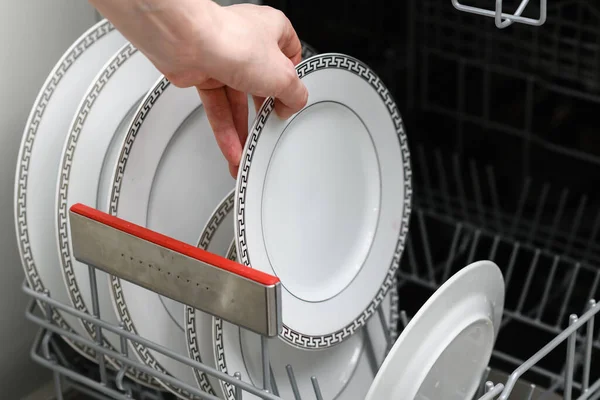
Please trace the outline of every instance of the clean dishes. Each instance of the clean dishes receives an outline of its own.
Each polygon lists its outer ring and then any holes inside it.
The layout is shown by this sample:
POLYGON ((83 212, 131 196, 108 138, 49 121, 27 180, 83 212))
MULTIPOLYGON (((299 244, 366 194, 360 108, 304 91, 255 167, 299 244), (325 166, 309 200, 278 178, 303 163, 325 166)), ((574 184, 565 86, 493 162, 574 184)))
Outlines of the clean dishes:
MULTIPOLYGON (((279 339, 272 339, 270 351, 274 375, 282 398, 293 398, 285 367, 286 363, 293 361, 293 366, 301 394, 307 398, 314 395, 310 377, 316 375, 319 379, 321 391, 325 398, 354 399, 363 398, 375 375, 376 368, 371 365, 368 352, 372 351, 377 363, 382 363, 386 348, 386 337, 378 318, 372 318, 367 327, 373 349, 368 349, 365 341, 367 337, 362 331, 343 344, 334 348, 317 352, 306 351, 291 346, 279 339), (360 393, 362 397, 355 397, 360 393)), ((213 317, 201 311, 185 306, 185 330, 188 349, 190 357, 197 361, 229 373, 241 371, 242 379, 246 379, 259 387, 262 383, 260 349, 260 337, 215 318, 214 329, 216 349, 213 344, 213 317)), ((201 234, 198 247, 231 259, 236 260, 235 244, 231 239, 233 235, 233 209, 234 195, 233 190, 216 208, 201 234)), ((233 388, 201 372, 194 370, 198 387, 209 393, 216 394, 221 398, 234 399, 233 388)), ((397 320, 398 306, 398 296, 394 285, 383 304, 386 321, 392 332, 395 328, 392 324, 397 320)))
POLYGON ((281 282, 284 307, 281 338, 291 345, 306 349, 322 349, 339 344, 359 330, 376 311, 390 288, 403 250, 408 228, 412 194, 410 157, 402 120, 391 95, 374 72, 358 60, 342 54, 320 54, 301 62, 295 69, 310 92, 307 107, 284 122, 273 114, 274 99, 267 99, 259 111, 245 146, 236 184, 235 231, 238 255, 242 263, 278 277, 281 282))
MULTIPOLYGON (((234 189, 235 181, 229 174, 228 166, 217 145, 196 89, 175 87, 164 77, 159 79, 143 100, 132 121, 126 136, 123 140, 111 183, 108 213, 190 244, 197 244, 199 230, 210 218, 216 205, 234 189)), ((187 356, 188 350, 184 332, 184 308, 182 304, 115 277, 111 277, 110 284, 114 309, 127 330, 134 332, 179 354, 187 356)), ((153 368, 171 375, 190 385, 197 383, 191 368, 137 343, 132 343, 133 353, 144 363, 153 368)), ((178 396, 186 399, 194 397, 188 392, 165 381, 162 386, 178 396)), ((249 124, 254 120, 255 112, 252 105, 249 109, 249 124)))
MULTIPOLYGON (((227 164, 218 147, 195 88, 180 89, 174 86, 165 78, 161 78, 148 93, 134 117, 123 143, 111 184, 109 204, 109 213, 189 244, 197 244, 199 230, 207 223, 215 206, 233 189, 234 181, 229 174, 227 164)), ((183 355, 188 355, 184 332, 183 305, 132 283, 111 276, 111 292, 115 312, 127 329, 183 355)), ((195 379, 190 368, 170 358, 136 343, 132 343, 134 353, 142 362, 177 378, 190 385, 195 385, 195 379)), ((166 389, 183 398, 194 398, 190 393, 167 382, 161 382, 166 389)))
MULTIPOLYGON (((372 381, 376 369, 369 369, 367 352, 372 351, 375 359, 382 357, 386 349, 386 335, 382 333, 382 325, 378 318, 373 318, 366 326, 339 345, 317 351, 308 351, 291 345, 279 337, 268 339, 268 351, 273 380, 281 398, 295 398, 286 368, 288 364, 292 366, 296 382, 301 398, 315 398, 311 377, 317 376, 322 397, 326 399, 358 399, 357 395, 346 390, 351 381, 358 381, 365 391, 372 381), (370 336, 372 348, 367 348, 366 338, 370 336), (364 328, 369 329, 367 335, 364 328)), ((263 386, 262 367, 261 336, 215 317, 214 322, 214 346, 215 362, 220 371, 230 374, 237 372, 241 373, 241 379, 259 387, 263 386)), ((397 312, 397 298, 394 286, 382 304, 387 323, 396 319, 392 313, 397 312)), ((235 388, 226 382, 220 382, 226 400, 235 400, 235 388)), ((237 262, 236 243, 232 242, 227 257, 237 262)), ((254 399, 259 398, 245 392, 243 398, 254 399)), ((353 384, 355 392, 359 385, 353 384)))
MULTIPOLYGON (((60 269, 60 256, 56 248, 55 220, 56 213, 52 195, 56 190, 62 148, 74 114, 82 97, 98 72, 115 52, 127 42, 108 21, 103 20, 92 27, 73 43, 57 63, 40 90, 26 123, 17 161, 14 210, 18 244, 22 263, 27 281, 31 288, 39 292, 49 291, 50 296, 61 303, 70 304, 70 299, 60 269)), ((77 317, 54 309, 52 317, 55 323, 66 330, 86 336, 85 330, 77 317)), ((95 360, 95 351, 65 338, 68 343, 86 357, 95 360)))
MULTIPOLYGON (((80 105, 74 116, 70 129, 65 140, 59 169, 55 201, 55 234, 62 273, 68 290, 71 304, 80 311, 92 313, 93 309, 90 276, 90 271, 87 265, 76 260, 73 256, 68 218, 68 211, 71 205, 78 203, 94 205, 102 210, 106 208, 106 198, 102 198, 100 203, 96 202, 100 194, 106 196, 108 189, 106 180, 103 176, 103 169, 114 170, 115 154, 114 148, 121 142, 137 105, 157 78, 161 75, 148 59, 131 44, 127 43, 113 55, 99 73, 82 98, 80 105)), ((108 283, 109 275, 101 271, 96 271, 99 309, 102 319, 117 326, 118 320, 113 308, 108 283)), ((120 346, 120 337, 109 331, 104 331, 104 345, 116 351, 120 346)), ((148 375, 129 369, 130 375, 139 382, 150 385, 153 380, 148 375)), ((80 320, 90 338, 96 339, 95 326, 87 321, 80 320)), ((109 362, 118 367, 120 363, 110 358, 109 362)))
MULTIPOLYGON (((189 357, 194 360, 210 366, 216 369, 213 341, 213 316, 188 306, 184 307, 185 334, 189 357)), ((198 241, 198 247, 218 255, 225 257, 230 249, 233 236, 233 213, 234 191, 232 190, 219 204, 213 212, 211 217, 206 224, 198 241)), ((223 398, 223 393, 217 379, 194 369, 193 373, 199 388, 208 393, 213 394, 217 393, 218 397, 223 398)))
POLYGON ((487 367, 500 326, 504 306, 505 286, 501 270, 492 261, 480 261, 469 265, 458 272, 442 285, 416 314, 402 333, 386 358, 373 383, 366 398, 367 400, 400 399, 431 400, 435 399, 454 400, 462 400, 472 398, 479 384, 483 371, 487 367))

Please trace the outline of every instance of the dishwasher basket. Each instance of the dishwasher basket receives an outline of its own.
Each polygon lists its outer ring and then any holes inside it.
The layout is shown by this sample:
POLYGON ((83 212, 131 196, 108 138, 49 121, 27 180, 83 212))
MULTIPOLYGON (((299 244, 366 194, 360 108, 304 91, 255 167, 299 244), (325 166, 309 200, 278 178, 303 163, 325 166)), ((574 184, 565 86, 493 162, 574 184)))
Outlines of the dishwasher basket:
MULTIPOLYGON (((484 399, 600 399, 599 330, 594 322, 599 309, 600 246, 597 242, 600 224, 600 141, 595 131, 595 111, 600 105, 600 9, 597 2, 580 0, 525 1, 457 0, 409 0, 402 2, 301 2, 280 1, 265 1, 285 11, 301 36, 321 51, 339 51, 354 55, 369 64, 392 90, 405 119, 413 161, 414 203, 409 236, 397 277, 402 311, 397 312, 397 326, 389 326, 389 348, 410 317, 451 274, 473 261, 490 258, 504 273, 507 293, 504 318, 493 355, 476 397, 484 399), (327 23, 315 26, 315 9, 327 23)), ((127 357, 128 343, 134 341, 237 386, 236 396, 243 399, 245 390, 266 399, 278 399, 276 390, 265 391, 162 348, 138 336, 53 300, 49 294, 36 292, 25 284, 23 290, 33 298, 26 317, 41 328, 30 355, 39 363, 53 370, 57 396, 60 400, 68 387, 93 398, 162 400, 172 398, 170 394, 141 387, 124 376, 125 369, 114 371, 104 361, 105 354, 152 376, 178 386, 204 399, 213 397, 127 357), (92 341, 62 329, 35 311, 41 306, 47 313, 54 307, 91 322, 101 330, 109 330, 122 336, 121 355, 92 341), (82 358, 61 340, 61 335, 98 351, 97 364, 82 358)), ((320 399, 318 377, 314 377, 315 399, 320 399)), ((293 363, 291 359, 289 377, 294 387, 293 363)))

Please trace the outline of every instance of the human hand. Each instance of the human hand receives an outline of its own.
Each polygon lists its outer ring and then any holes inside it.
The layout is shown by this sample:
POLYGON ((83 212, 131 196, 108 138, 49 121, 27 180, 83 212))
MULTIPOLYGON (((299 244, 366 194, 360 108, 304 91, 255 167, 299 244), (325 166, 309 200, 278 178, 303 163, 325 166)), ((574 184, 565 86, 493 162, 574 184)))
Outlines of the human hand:
POLYGON ((308 91, 297 75, 294 66, 301 61, 302 46, 294 29, 283 13, 270 7, 245 4, 222 7, 209 0, 90 0, 123 34, 131 42, 150 59, 172 84, 179 87, 196 87, 218 144, 229 165, 230 172, 235 178, 240 161, 243 147, 248 134, 248 93, 253 96, 256 109, 260 107, 266 97, 272 96, 276 99, 275 110, 281 118, 288 118, 305 106, 308 98, 308 91))

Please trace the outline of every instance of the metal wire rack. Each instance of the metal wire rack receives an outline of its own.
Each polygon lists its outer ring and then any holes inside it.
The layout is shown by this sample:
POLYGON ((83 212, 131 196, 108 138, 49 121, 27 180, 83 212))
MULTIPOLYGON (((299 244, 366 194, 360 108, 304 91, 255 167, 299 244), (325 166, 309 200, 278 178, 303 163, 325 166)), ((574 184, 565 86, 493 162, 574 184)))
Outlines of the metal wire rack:
MULTIPOLYGON (((505 384, 488 382, 487 372, 483 377, 480 393, 482 399, 508 398, 523 375, 532 382, 536 382, 549 390, 537 391, 534 383, 526 387, 527 398, 546 398, 552 392, 562 391, 566 399, 573 399, 571 392, 579 395, 578 399, 594 398, 600 388, 600 372, 592 369, 593 363, 592 355, 600 349, 599 331, 594 329, 594 318, 600 307, 593 299, 599 290, 600 272, 586 264, 569 262, 547 250, 515 241, 464 222, 454 222, 449 218, 434 211, 417 208, 407 249, 407 255, 402 263, 398 278, 404 298, 410 299, 416 288, 433 291, 455 271, 468 263, 481 258, 491 259, 503 267, 507 288, 507 301, 498 343, 493 355, 494 362, 508 364, 516 368, 505 384), (554 337, 549 343, 528 359, 516 357, 515 346, 529 357, 532 348, 543 347, 539 343, 554 337), (574 292, 578 279, 588 283, 588 292, 574 292), (543 362, 555 349, 564 356, 543 362), (522 335, 523 327, 536 331, 534 335, 522 335), (586 311, 579 319, 574 313, 580 309, 586 311), (440 242, 451 243, 449 247, 440 246, 440 242), (585 334, 578 333, 585 324, 585 334), (515 331, 520 343, 516 346, 515 331), (432 249, 444 249, 443 254, 432 249), (543 397, 533 397, 535 393, 543 397)), ((126 399, 131 398, 163 399, 168 395, 138 387, 125 377, 125 368, 134 367, 150 375, 181 387, 203 399, 211 399, 215 397, 127 357, 128 341, 135 341, 185 364, 239 387, 238 398, 243 398, 242 391, 246 391, 265 399, 275 400, 279 397, 238 379, 191 360, 145 339, 52 299, 48 294, 36 292, 24 284, 23 290, 34 299, 26 317, 42 328, 32 351, 34 360, 53 370, 58 399, 65 381, 98 398, 126 399), (109 330, 122 336, 121 354, 114 352, 93 341, 64 330, 48 319, 35 314, 36 299, 45 309, 45 315, 50 315, 53 307, 89 321, 104 330, 109 330), (63 336, 89 347, 98 352, 99 362, 106 354, 124 364, 120 371, 110 371, 102 361, 96 367, 96 376, 71 365, 54 340, 58 336, 63 336)), ((407 303, 407 309, 399 314, 400 328, 408 323, 408 316, 420 305, 407 303)), ((316 399, 321 399, 317 377, 313 377, 316 399)), ((291 387, 296 385, 292 365, 288 365, 291 387)), ((382 324, 386 324, 383 314, 379 313, 382 324)), ((396 337, 390 335, 388 347, 396 337)), ((97 288, 92 285, 92 291, 97 294, 97 288)))
MULTIPOLYGON (((595 130, 595 111, 600 104, 600 12, 596 3, 583 0, 540 0, 539 5, 520 0, 514 4, 487 0, 459 1, 411 0, 391 7, 402 7, 408 17, 400 32, 380 21, 381 10, 375 6, 361 9, 362 28, 354 27, 354 42, 337 22, 328 24, 311 37, 301 17, 314 26, 314 16, 304 4, 296 10, 291 2, 274 3, 291 17, 300 32, 307 31, 306 39, 322 50, 346 51, 368 62, 394 91, 410 131, 415 183, 414 210, 409 238, 398 276, 402 312, 398 315, 399 331, 439 285, 458 269, 477 259, 492 259, 503 269, 507 285, 505 316, 490 365, 483 377, 477 397, 484 399, 551 399, 553 394, 566 399, 600 399, 600 360, 600 331, 594 322, 600 306, 593 300, 600 298, 600 245, 596 244, 600 226, 600 147, 595 130), (374 35, 391 35, 391 40, 373 41, 374 35), (365 50, 343 47, 365 42, 365 50), (377 16, 368 27, 370 8, 377 16), (513 373, 504 377, 494 373, 499 370, 513 373), (495 18, 495 25, 481 15, 495 18)), ((215 398, 127 357, 128 342, 135 341, 197 369, 224 380, 243 390, 268 399, 278 399, 274 393, 269 393, 172 352, 91 315, 84 314, 24 285, 23 290, 33 299, 26 317, 41 328, 31 354, 35 361, 53 370, 58 399, 62 399, 63 388, 72 387, 92 398, 167 400, 174 396, 137 385, 126 377, 123 369, 114 371, 104 364, 104 354, 204 398, 215 398), (92 341, 61 329, 44 316, 53 306, 122 336, 121 353, 112 352, 92 341), (98 364, 79 359, 61 339, 61 335, 98 351, 98 364)), ((320 399, 317 377, 315 399, 320 399)))

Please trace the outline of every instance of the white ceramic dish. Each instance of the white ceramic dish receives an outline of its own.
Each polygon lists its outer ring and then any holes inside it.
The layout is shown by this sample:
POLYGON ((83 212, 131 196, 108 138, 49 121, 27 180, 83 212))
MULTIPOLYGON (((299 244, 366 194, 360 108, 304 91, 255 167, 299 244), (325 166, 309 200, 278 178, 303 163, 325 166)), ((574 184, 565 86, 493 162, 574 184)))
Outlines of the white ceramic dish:
MULTIPOLYGON (((188 306, 184 306, 185 336, 189 355, 191 359, 216 368, 212 337, 213 323, 213 316, 188 306)), ((219 204, 213 212, 211 217, 206 224, 198 241, 198 247, 218 255, 225 257, 231 245, 233 234, 233 213, 234 191, 232 190, 219 204)), ((194 369, 193 373, 199 388, 206 392, 217 395, 223 399, 223 393, 220 384, 215 378, 194 369)))
POLYGON ((410 158, 401 117, 388 91, 373 71, 356 59, 340 54, 320 54, 300 63, 296 70, 309 91, 308 105, 285 122, 273 113, 274 99, 268 98, 259 111, 245 146, 236 186, 235 223, 237 250, 242 263, 280 277, 284 307, 281 337, 290 344, 305 349, 322 349, 339 344, 365 325, 389 290, 403 250, 408 227, 412 195, 410 158))
MULTIPOLYGON (((72 306, 83 312, 91 313, 93 309, 89 266, 76 260, 73 256, 68 218, 68 210, 72 204, 81 203, 102 209, 106 207, 105 203, 97 204, 98 196, 101 192, 106 196, 108 188, 102 174, 104 168, 113 171, 116 165, 104 165, 115 161, 114 152, 110 147, 116 141, 121 142, 126 130, 122 128, 129 125, 132 112, 154 82, 161 75, 148 59, 132 45, 127 43, 112 56, 85 93, 75 114, 69 131, 65 140, 58 175, 55 203, 57 250, 60 255, 61 268, 72 306)), ((107 322, 117 325, 119 321, 114 311, 108 286, 109 275, 97 269, 96 275, 100 316, 107 322)), ((120 345, 120 337, 109 331, 104 331, 104 345, 118 352, 120 345)), ((153 381, 149 376, 129 369, 136 380, 149 385, 153 381)), ((96 339, 95 328, 93 324, 80 320, 90 338, 96 339)), ((118 367, 119 363, 109 357, 110 362, 118 367)))
MULTIPOLYGON (((314 398, 315 394, 311 378, 317 376, 322 397, 326 399, 362 399, 372 381, 376 369, 370 365, 368 351, 373 351, 372 356, 380 363, 386 349, 386 343, 379 318, 374 318, 355 334, 338 345, 317 351, 308 351, 291 345, 279 337, 268 339, 268 348, 270 363, 279 396, 286 399, 295 397, 286 370, 288 363, 292 367, 301 398, 314 398), (369 330, 369 335, 373 349, 367 350, 365 328, 369 330), (361 392, 363 397, 355 396, 361 392)), ((263 378, 262 369, 261 340, 260 336, 218 318, 214 318, 214 348, 215 362, 220 371, 230 374, 240 371, 241 379, 258 387, 262 387, 263 378)), ((386 297, 382 305, 387 324, 397 320, 393 314, 397 313, 398 299, 395 284, 386 297)), ((234 386, 220 381, 223 397, 228 400, 235 400, 234 386)), ((236 246, 233 241, 227 253, 227 258, 237 261, 236 246)), ((244 393, 243 398, 260 399, 249 393, 244 393)))
MULTIPOLYGON (((51 72, 39 92, 26 123, 17 161, 14 211, 20 255, 26 278, 31 288, 39 292, 48 290, 53 299, 65 304, 71 303, 60 271, 60 256, 56 248, 55 220, 57 215, 52 197, 56 190, 58 172, 64 140, 69 130, 73 115, 88 87, 98 72, 115 52, 127 42, 108 21, 103 20, 88 30, 64 53, 51 72)), ((66 313, 53 309, 53 322, 69 331, 84 335, 85 331, 78 318, 66 313)), ((87 358, 95 360, 95 351, 70 340, 64 339, 87 358)))
MULTIPOLYGON (((215 207, 234 188, 235 180, 230 176, 227 164, 217 145, 196 89, 192 88, 181 89, 172 85, 164 78, 160 78, 142 102, 121 145, 121 150, 113 176, 109 198, 109 213, 190 244, 197 244, 199 230, 210 219, 215 207)), ((184 308, 182 304, 115 277, 110 278, 111 295, 116 313, 127 329, 183 355, 187 355, 188 351, 184 331, 184 308)), ((132 344, 134 354, 143 362, 153 368, 171 375, 190 385, 196 384, 192 369, 172 359, 138 344, 132 344)), ((190 393, 166 382, 161 382, 166 389, 185 399, 193 397, 190 393)), ((253 122, 255 114, 254 106, 249 106, 249 123, 253 122)), ((253 104, 249 97, 249 105, 253 104)))
POLYGON ((412 400, 463 400, 472 398, 479 384, 483 371, 487 366, 496 340, 502 317, 504 305, 505 287, 502 273, 494 263, 489 261, 478 261, 462 269, 441 286, 416 314, 399 337, 380 369, 366 397, 367 400, 382 400, 393 399, 412 400))
MULTIPOLYGON (((109 203, 109 213, 190 244, 197 244, 199 231, 209 219, 215 207, 234 187, 234 179, 229 175, 228 166, 217 145, 195 88, 178 89, 162 77, 149 92, 135 116, 123 142, 112 181, 109 203)), ((187 347, 184 334, 183 305, 134 284, 111 277, 111 294, 115 311, 127 329, 183 355, 187 355, 187 347)), ((139 344, 132 344, 134 354, 144 363, 158 370, 163 371, 191 385, 196 384, 191 368, 139 344)), ((194 398, 190 393, 166 382, 161 382, 166 389, 183 398, 194 398)))

